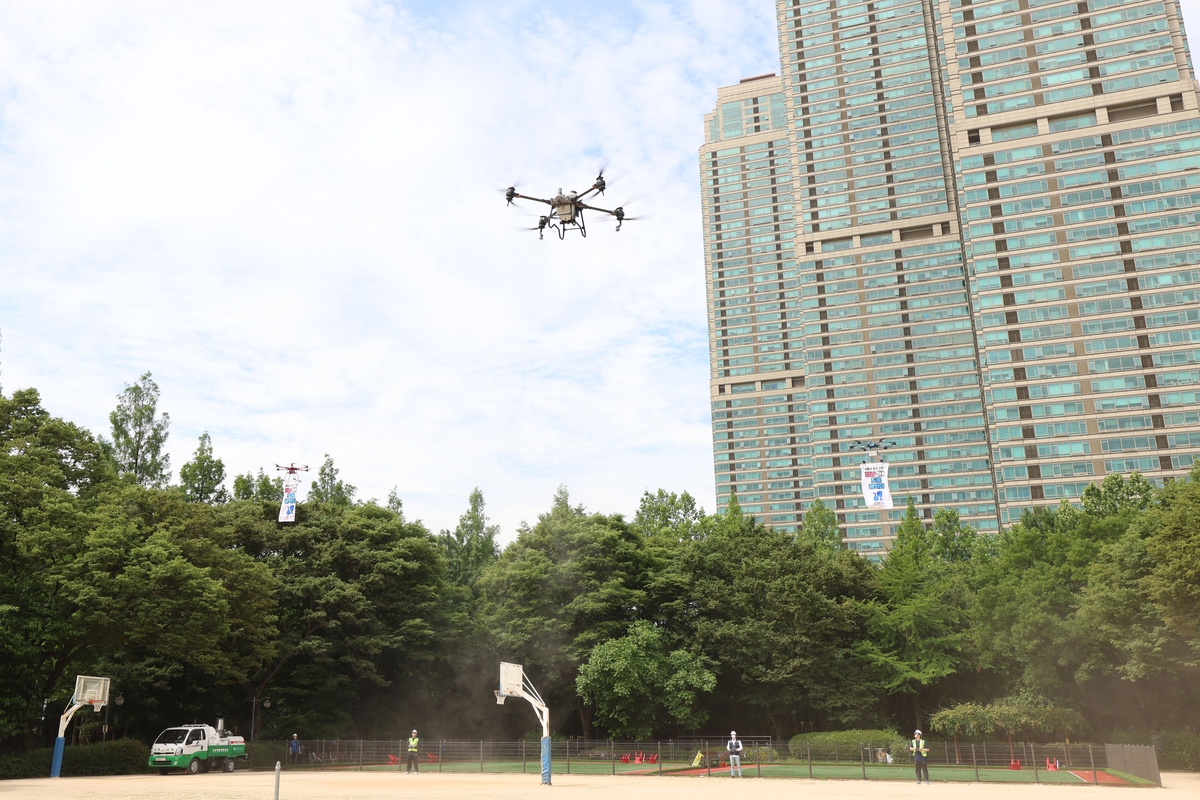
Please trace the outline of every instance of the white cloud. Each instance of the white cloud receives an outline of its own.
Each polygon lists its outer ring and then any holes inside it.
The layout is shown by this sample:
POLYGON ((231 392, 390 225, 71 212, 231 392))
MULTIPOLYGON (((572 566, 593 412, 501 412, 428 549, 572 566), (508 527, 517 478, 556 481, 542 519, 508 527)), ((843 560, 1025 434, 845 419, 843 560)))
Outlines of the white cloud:
POLYGON ((591 509, 632 512, 643 488, 689 489, 711 508, 713 494, 696 150, 716 86, 777 68, 772 4, 697 0, 589 10, 532 3, 411 6, 367 2, 6 4, 0 14, 0 144, 0 308, 4 390, 35 385, 51 411, 104 433, 116 392, 151 369, 174 421, 170 445, 175 466, 187 459, 204 429, 232 471, 292 460, 317 463, 327 451, 364 496, 383 497, 395 483, 409 513, 435 527, 452 527, 472 487, 480 485, 505 533, 544 510, 559 482, 591 509), (586 187, 603 159, 614 182, 608 200, 644 195, 630 210, 655 214, 614 234, 611 222, 593 219, 588 239, 544 240, 512 229, 535 220, 506 208, 495 191, 520 177, 532 192, 586 187))

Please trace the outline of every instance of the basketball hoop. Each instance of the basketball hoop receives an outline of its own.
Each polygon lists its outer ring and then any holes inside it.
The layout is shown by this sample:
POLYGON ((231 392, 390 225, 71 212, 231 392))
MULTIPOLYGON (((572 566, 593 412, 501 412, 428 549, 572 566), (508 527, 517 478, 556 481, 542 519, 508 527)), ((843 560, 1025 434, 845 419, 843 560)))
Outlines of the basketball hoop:
POLYGON ((107 705, 109 699, 110 679, 106 677, 86 676, 79 675, 76 680, 75 691, 66 709, 60 717, 58 736, 55 741, 51 764, 50 777, 55 778, 60 777, 62 760, 65 744, 65 731, 75 713, 87 705, 95 712, 107 705))
POLYGON ((551 745, 549 723, 549 709, 531 683, 525 678, 522 665, 505 662, 500 663, 500 688, 494 691, 498 704, 502 705, 507 696, 523 697, 532 705, 542 727, 541 751, 542 771, 542 784, 551 785, 551 745))

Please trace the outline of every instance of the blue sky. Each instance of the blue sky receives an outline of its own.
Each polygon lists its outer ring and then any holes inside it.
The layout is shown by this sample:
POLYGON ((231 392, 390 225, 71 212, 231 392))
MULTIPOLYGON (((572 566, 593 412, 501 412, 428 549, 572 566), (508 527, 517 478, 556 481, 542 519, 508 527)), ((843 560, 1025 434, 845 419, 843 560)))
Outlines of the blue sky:
POLYGON ((689 490, 711 509, 713 496, 697 164, 702 114, 713 107, 716 87, 777 68, 772 4, 714 1, 593 5, 477 2, 411 3, 319 2, 82 4, 6 3, 0 11, 0 378, 4 391, 35 386, 51 411, 103 434, 118 391, 150 369, 172 418, 170 449, 177 470, 206 429, 231 474, 292 460, 317 464, 328 451, 362 497, 383 497, 396 485, 408 513, 436 529, 452 527, 476 485, 509 539, 520 521, 544 511, 559 483, 590 509, 631 513, 643 489, 689 490), (506 207, 496 191, 519 179, 531 192, 586 188, 603 160, 614 183, 608 198, 653 216, 618 233, 596 219, 588 239, 542 240, 514 229, 534 220, 506 207))

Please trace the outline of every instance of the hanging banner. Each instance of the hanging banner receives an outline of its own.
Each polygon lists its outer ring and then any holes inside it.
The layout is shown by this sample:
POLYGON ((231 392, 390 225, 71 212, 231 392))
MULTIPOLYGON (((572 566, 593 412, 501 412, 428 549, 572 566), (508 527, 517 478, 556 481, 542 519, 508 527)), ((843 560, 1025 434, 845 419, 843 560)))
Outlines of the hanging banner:
POLYGON ((873 509, 893 509, 893 503, 888 482, 888 462, 863 462, 861 466, 861 484, 866 507, 873 509))
POLYGON ((298 479, 294 476, 288 476, 284 484, 284 497, 280 508, 278 522, 295 522, 296 518, 296 494, 299 484, 298 479))

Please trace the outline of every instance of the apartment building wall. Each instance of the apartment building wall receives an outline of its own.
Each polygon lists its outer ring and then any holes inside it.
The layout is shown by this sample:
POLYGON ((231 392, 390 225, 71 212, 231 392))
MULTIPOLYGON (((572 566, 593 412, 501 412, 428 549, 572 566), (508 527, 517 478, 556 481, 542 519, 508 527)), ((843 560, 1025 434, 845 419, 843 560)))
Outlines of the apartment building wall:
POLYGON ((837 510, 848 546, 871 555, 885 549, 904 510, 865 510, 858 488, 859 441, 889 441, 893 494, 913 497, 926 519, 945 506, 984 531, 1010 523, 1028 506, 1077 499, 1087 484, 1109 472, 1139 470, 1159 483, 1188 469, 1200 439, 1195 392, 1200 335, 1195 292, 1200 246, 1194 215, 1193 141, 1200 143, 1197 94, 1178 12, 1173 2, 1032 3, 899 0, 800 2, 777 2, 782 73, 721 89, 700 151, 709 289, 715 460, 719 507, 735 493, 743 507, 771 524, 790 528, 817 498, 837 510))

